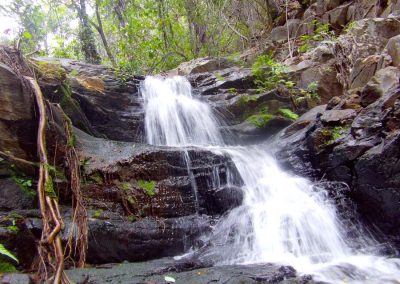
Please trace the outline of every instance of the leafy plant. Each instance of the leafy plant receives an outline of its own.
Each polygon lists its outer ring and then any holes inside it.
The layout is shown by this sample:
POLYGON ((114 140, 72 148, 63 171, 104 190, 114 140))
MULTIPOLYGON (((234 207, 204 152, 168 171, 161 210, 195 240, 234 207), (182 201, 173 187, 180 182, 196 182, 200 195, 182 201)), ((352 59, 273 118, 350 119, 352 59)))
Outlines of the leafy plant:
POLYGON ((309 84, 306 89, 300 89, 300 93, 296 98, 295 100, 297 104, 305 103, 309 106, 311 106, 316 103, 319 103, 321 99, 319 95, 318 94, 318 82, 316 82, 314 81, 309 84))
POLYGON ((36 192, 34 188, 33 187, 32 180, 28 178, 24 177, 14 176, 12 178, 14 181, 21 189, 26 196, 30 198, 34 198, 36 196, 36 192))
POLYGON ((299 118, 298 114, 295 113, 289 109, 284 108, 280 108, 278 111, 278 113, 279 113, 283 116, 289 119, 293 120, 297 120, 299 118))
POLYGON ((150 181, 138 180, 138 186, 143 190, 145 194, 151 197, 153 197, 155 195, 155 191, 156 183, 155 181, 150 181))
POLYGON ((0 273, 15 272, 16 270, 16 268, 8 261, 11 260, 15 262, 18 263, 18 259, 8 250, 5 248, 3 244, 0 244, 0 273))
POLYGON ((280 63, 276 62, 273 58, 272 54, 258 56, 257 58, 252 66, 252 72, 255 78, 255 82, 260 92, 268 90, 275 88, 279 83, 285 86, 289 89, 294 88, 294 82, 290 81, 287 74, 288 71, 286 66, 280 63))
POLYGON ((304 53, 310 50, 315 42, 317 41, 321 41, 328 38, 333 36, 333 32, 331 31, 330 30, 330 25, 329 23, 323 24, 318 21, 319 20, 314 20, 309 23, 310 24, 314 26, 314 31, 312 34, 308 34, 300 36, 300 46, 297 50, 301 53, 304 53))
POLYGON ((333 128, 332 133, 332 140, 336 140, 349 133, 349 129, 341 126, 337 126, 333 128))

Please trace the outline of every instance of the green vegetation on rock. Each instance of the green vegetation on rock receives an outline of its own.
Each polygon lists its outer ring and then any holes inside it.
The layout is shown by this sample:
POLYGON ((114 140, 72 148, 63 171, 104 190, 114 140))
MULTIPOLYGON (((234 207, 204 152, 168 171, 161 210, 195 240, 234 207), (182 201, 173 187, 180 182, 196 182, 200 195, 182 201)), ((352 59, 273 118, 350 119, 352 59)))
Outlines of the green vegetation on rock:
POLYGON ((295 113, 289 109, 284 108, 280 108, 278 111, 278 113, 282 115, 283 117, 293 120, 297 120, 299 118, 298 114, 295 113))
POLYGON ((153 181, 137 180, 139 181, 137 182, 140 189, 141 188, 142 189, 144 193, 150 197, 153 197, 155 195, 155 191, 156 183, 157 182, 153 181))
POLYGON ((264 114, 260 113, 262 114, 255 114, 247 118, 246 121, 247 121, 252 124, 258 128, 261 128, 265 126, 273 117, 273 115, 269 114, 264 114))

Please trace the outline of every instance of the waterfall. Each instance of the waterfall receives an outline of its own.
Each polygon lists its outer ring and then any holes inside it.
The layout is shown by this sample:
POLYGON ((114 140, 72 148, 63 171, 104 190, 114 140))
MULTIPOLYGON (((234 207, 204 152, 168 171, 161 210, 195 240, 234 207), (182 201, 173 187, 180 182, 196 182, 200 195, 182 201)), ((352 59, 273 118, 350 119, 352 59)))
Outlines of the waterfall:
POLYGON ((360 232, 356 233, 358 242, 362 247, 355 248, 346 236, 346 227, 339 218, 334 204, 328 197, 327 191, 320 187, 316 188, 313 183, 304 178, 289 174, 280 169, 275 159, 268 152, 265 145, 247 146, 225 146, 219 130, 219 122, 209 106, 192 96, 190 83, 184 77, 161 78, 147 77, 140 88, 145 104, 145 130, 148 144, 174 146, 195 146, 204 148, 214 152, 230 156, 243 181, 244 200, 240 206, 233 209, 219 220, 211 234, 201 237, 207 245, 196 252, 200 258, 212 261, 215 265, 265 263, 278 263, 292 265, 299 273, 311 274, 318 280, 336 283, 400 283, 400 260, 376 255, 370 246, 376 245, 374 240, 360 232))

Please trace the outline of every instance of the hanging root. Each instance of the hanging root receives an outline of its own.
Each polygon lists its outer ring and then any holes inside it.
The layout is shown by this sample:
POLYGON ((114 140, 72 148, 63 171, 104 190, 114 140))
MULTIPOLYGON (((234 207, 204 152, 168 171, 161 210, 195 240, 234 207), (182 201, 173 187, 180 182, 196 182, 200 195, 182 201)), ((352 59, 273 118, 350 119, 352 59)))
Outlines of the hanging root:
POLYGON ((73 144, 73 137, 70 120, 66 116, 65 123, 65 130, 68 142, 65 156, 69 169, 71 189, 73 196, 73 201, 74 211, 72 221, 72 226, 67 245, 69 252, 73 254, 78 260, 78 267, 83 267, 86 260, 86 253, 88 241, 88 236, 87 213, 81 191, 80 174, 80 164, 79 159, 73 144))
POLYGON ((52 180, 48 170, 49 166, 46 150, 45 139, 46 121, 47 123, 46 110, 43 97, 40 88, 35 79, 29 77, 25 77, 30 86, 35 97, 39 112, 39 123, 37 139, 38 152, 40 163, 38 184, 37 189, 43 225, 42 234, 38 250, 40 261, 38 275, 41 282, 51 282, 55 284, 62 283, 70 283, 64 272, 64 253, 61 242, 60 233, 63 226, 63 222, 60 214, 58 202, 54 195, 52 180), (53 275, 49 277, 49 272, 53 275))

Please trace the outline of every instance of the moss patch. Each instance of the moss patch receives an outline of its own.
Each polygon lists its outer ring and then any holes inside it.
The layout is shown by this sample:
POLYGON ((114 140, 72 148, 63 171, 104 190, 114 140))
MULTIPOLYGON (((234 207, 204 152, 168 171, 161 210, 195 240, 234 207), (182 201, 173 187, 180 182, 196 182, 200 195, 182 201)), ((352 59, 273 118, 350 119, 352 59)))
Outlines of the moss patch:
POLYGON ((265 126, 273 117, 273 115, 269 114, 256 114, 247 118, 246 121, 247 121, 258 128, 261 128, 265 126))

